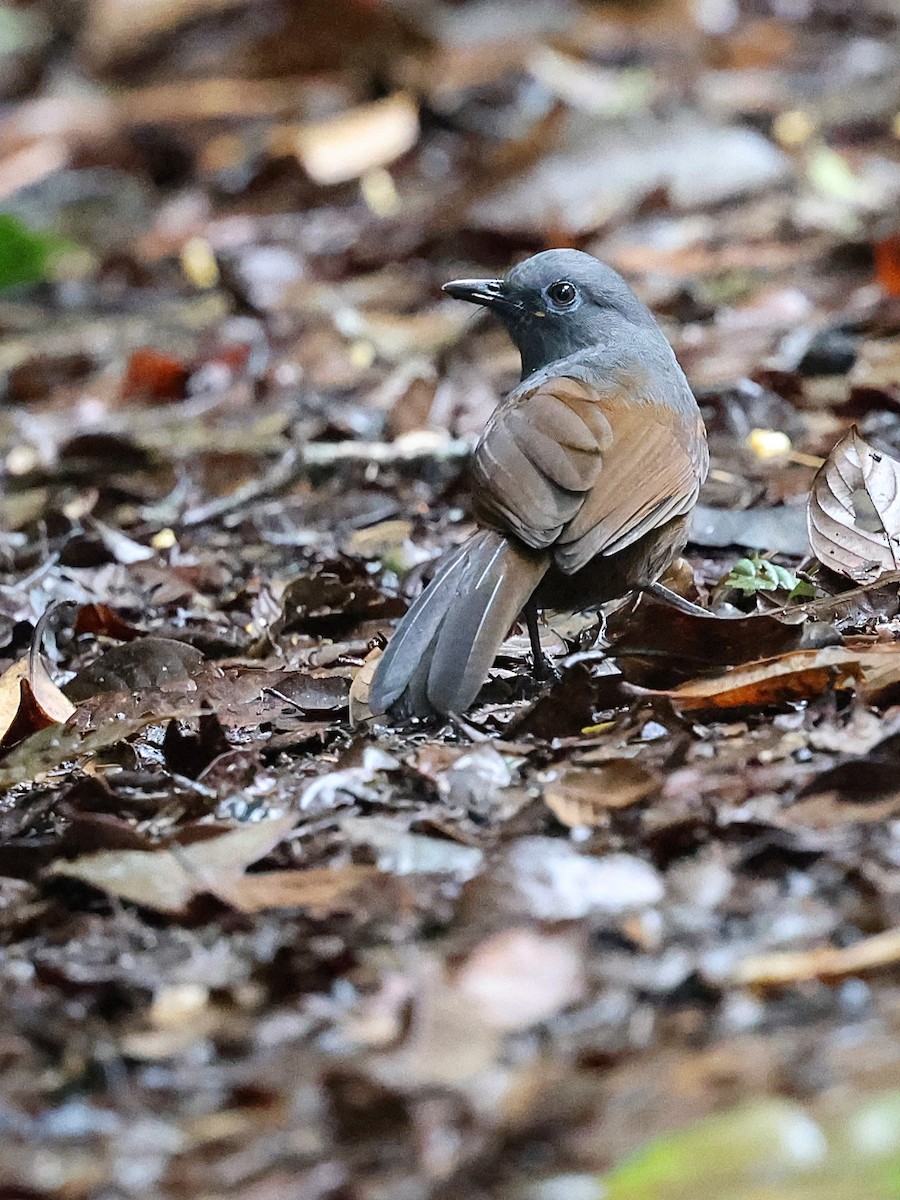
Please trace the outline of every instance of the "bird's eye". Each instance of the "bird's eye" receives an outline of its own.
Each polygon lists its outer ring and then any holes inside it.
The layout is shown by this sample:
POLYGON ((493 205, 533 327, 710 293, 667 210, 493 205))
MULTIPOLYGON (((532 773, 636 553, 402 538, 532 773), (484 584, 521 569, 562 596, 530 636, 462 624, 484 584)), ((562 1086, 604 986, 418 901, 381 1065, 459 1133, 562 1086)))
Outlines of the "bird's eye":
POLYGON ((578 292, 575 286, 568 280, 560 280, 548 286, 546 294, 549 300, 558 308, 567 308, 572 306, 578 297, 578 292))

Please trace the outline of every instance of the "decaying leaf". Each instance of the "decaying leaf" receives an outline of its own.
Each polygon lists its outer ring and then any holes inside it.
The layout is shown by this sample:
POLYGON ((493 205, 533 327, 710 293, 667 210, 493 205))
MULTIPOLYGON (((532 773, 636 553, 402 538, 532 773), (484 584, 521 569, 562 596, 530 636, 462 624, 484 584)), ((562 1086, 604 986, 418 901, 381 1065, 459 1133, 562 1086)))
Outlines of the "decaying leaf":
POLYGON ((235 907, 247 912, 255 912, 288 907, 303 908, 315 917, 322 917, 345 909, 357 891, 366 884, 381 877, 381 872, 375 867, 362 864, 347 864, 340 867, 315 867, 304 870, 276 871, 239 876, 228 883, 218 887, 217 894, 235 907))
POLYGON ((33 652, 12 665, 0 678, 0 750, 7 750, 37 732, 53 724, 65 722, 75 711, 75 707, 52 681, 39 654, 33 652))
POLYGON ((606 637, 612 642, 614 654, 626 681, 644 686, 665 687, 705 671, 780 655, 800 648, 808 628, 801 624, 789 624, 771 615, 757 614, 747 616, 720 618, 681 611, 649 595, 643 595, 636 605, 630 604, 609 616, 606 637))
POLYGON ((349 693, 350 723, 355 728, 373 716, 369 707, 369 697, 371 686, 375 671, 382 655, 381 648, 376 648, 368 653, 363 664, 354 675, 349 693))
POLYGON ((865 639, 858 639, 841 646, 829 646, 816 650, 803 650, 734 667, 712 677, 689 681, 672 690, 653 693, 670 697, 677 708, 686 711, 725 709, 758 708, 811 699, 830 688, 837 690, 854 689, 870 703, 900 684, 900 643, 873 644, 865 639))
POLYGON ((150 851, 105 851, 80 857, 70 862, 58 861, 47 868, 50 875, 72 878, 142 906, 166 913, 179 913, 196 896, 209 892, 229 901, 229 888, 248 866, 266 855, 296 823, 293 815, 228 828, 219 836, 183 846, 150 851))
POLYGON ((78 673, 67 687, 68 694, 75 700, 86 699, 103 692, 131 692, 143 689, 162 687, 188 679, 203 663, 203 653, 188 644, 167 638, 145 637, 107 650, 101 657, 78 673))
POLYGON ((0 764, 0 790, 31 780, 37 780, 68 760, 90 755, 131 737, 159 718, 154 713, 141 718, 112 720, 89 732, 69 725, 61 728, 55 723, 41 729, 15 746, 0 764))
POLYGON ((896 571, 900 565, 900 462, 866 442, 854 427, 834 448, 815 478, 808 502, 808 522, 810 542, 817 557, 828 567, 859 583, 871 582, 887 571, 896 571))
POLYGON ((603 762, 589 768, 575 768, 563 771, 544 788, 544 802, 562 824, 571 827, 590 827, 599 823, 610 810, 626 808, 646 798, 660 785, 657 777, 634 760, 622 758, 603 762))

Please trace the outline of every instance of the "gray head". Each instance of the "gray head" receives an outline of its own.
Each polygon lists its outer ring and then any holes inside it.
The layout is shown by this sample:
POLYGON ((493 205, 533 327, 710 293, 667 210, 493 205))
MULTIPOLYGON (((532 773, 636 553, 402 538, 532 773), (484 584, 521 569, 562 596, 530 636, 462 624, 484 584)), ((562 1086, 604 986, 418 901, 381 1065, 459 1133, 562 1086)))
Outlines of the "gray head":
POLYGON ((651 314, 618 273, 590 255, 577 250, 565 249, 541 252, 517 265, 503 279, 481 280, 458 280, 445 284, 443 290, 454 297, 486 306, 504 323, 521 354, 523 378, 542 367, 594 346, 603 347, 626 334, 629 326, 661 334, 651 314))

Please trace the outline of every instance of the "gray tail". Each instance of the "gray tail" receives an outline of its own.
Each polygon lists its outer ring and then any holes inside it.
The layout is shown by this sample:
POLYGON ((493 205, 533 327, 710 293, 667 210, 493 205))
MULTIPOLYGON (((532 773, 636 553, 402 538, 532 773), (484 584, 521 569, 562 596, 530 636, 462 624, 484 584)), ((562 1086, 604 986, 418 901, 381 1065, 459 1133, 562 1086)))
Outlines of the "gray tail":
POLYGON ((519 548, 498 532, 483 529, 447 556, 434 579, 404 617, 377 666, 369 696, 370 711, 380 715, 395 705, 404 716, 424 716, 434 711, 444 714, 463 712, 476 697, 504 638, 549 566, 550 555, 519 548))

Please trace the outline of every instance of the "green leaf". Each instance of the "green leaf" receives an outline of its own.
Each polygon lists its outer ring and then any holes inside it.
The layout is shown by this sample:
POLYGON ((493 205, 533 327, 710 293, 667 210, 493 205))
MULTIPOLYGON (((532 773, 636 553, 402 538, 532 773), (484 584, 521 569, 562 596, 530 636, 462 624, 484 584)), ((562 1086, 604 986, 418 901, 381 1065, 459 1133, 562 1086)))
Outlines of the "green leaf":
POLYGON ((678 1200, 696 1196, 719 1196, 737 1184, 773 1185, 818 1168, 827 1155, 827 1142, 821 1127, 797 1104, 770 1098, 707 1119, 654 1142, 621 1165, 604 1179, 603 1200, 678 1200))
POLYGON ((8 214, 0 213, 0 289, 22 284, 39 282, 47 278, 54 259, 65 246, 65 242, 55 234, 32 230, 15 217, 8 214))
POLYGON ((720 586, 741 591, 746 595, 753 595, 762 591, 766 592, 785 591, 789 593, 791 599, 814 595, 815 591, 810 584, 800 578, 793 572, 768 560, 754 557, 738 559, 727 576, 722 581, 720 586))

